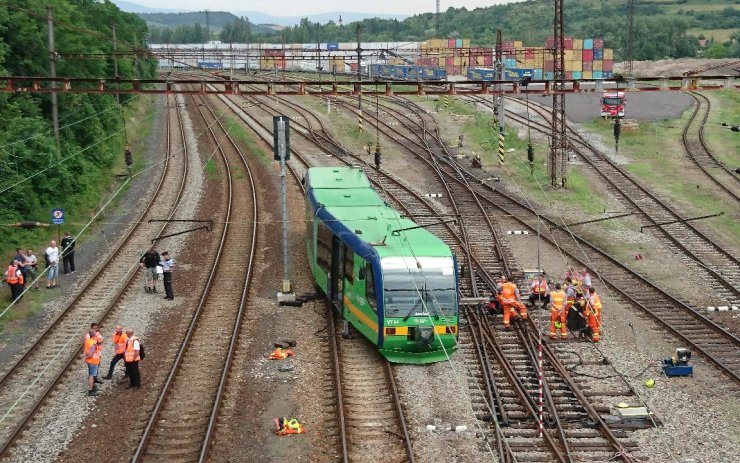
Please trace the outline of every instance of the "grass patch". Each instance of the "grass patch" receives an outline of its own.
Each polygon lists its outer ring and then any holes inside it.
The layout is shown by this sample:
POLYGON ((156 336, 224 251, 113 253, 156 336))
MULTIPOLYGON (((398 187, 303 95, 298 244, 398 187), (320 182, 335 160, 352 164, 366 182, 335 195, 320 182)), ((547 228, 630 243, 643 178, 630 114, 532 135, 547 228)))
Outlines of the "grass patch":
MULTIPOLYGON (((702 221, 702 225, 711 229, 735 247, 740 245, 740 223, 736 206, 733 201, 723 194, 708 186, 703 173, 689 160, 681 144, 681 132, 693 110, 689 108, 679 120, 667 120, 652 122, 640 122, 638 130, 623 131, 620 140, 620 155, 625 157, 628 162, 623 167, 662 199, 671 204, 685 216, 695 216, 711 214, 726 211, 724 216, 702 221)), ((613 126, 611 122, 598 119, 587 125, 588 128, 600 134, 607 140, 612 137, 613 126)), ((740 106, 730 98, 724 99, 720 98, 721 104, 720 111, 725 111, 728 116, 734 111, 737 115, 740 106)), ((734 157, 737 164, 740 146, 735 144, 734 157)), ((732 137, 733 133, 724 129, 728 134, 716 133, 717 137, 732 137)), ((710 114, 710 121, 715 118, 710 114)))
POLYGON ((730 89, 702 93, 712 101, 712 109, 704 133, 705 139, 715 156, 731 170, 740 166, 740 136, 721 126, 722 122, 734 125, 740 124, 738 117, 740 113, 740 92, 730 89))
POLYGON ((690 29, 686 32, 697 37, 703 34, 707 39, 714 39, 715 42, 724 43, 729 41, 731 35, 736 31, 733 29, 690 29))
POLYGON ((207 177, 211 180, 216 179, 220 177, 218 170, 218 167, 216 163, 213 159, 208 159, 205 165, 205 170, 207 177))
MULTIPOLYGON (((11 308, 0 320, 0 333, 4 333, 17 334, 23 331, 22 321, 40 314, 43 310, 44 295, 45 277, 39 280, 41 290, 38 291, 32 288, 23 296, 22 300, 11 308)), ((4 287, 3 295, 0 299, 0 303, 1 311, 11 303, 10 292, 9 287, 4 287)))
MULTIPOLYGON (((246 148, 247 154, 251 154, 260 162, 264 164, 269 164, 272 158, 258 143, 256 139, 235 119, 233 117, 225 116, 224 121, 229 130, 229 134, 241 145, 246 148)), ((208 173, 209 165, 207 162, 206 166, 206 170, 208 173)), ((216 173, 215 163, 213 165, 216 173)))

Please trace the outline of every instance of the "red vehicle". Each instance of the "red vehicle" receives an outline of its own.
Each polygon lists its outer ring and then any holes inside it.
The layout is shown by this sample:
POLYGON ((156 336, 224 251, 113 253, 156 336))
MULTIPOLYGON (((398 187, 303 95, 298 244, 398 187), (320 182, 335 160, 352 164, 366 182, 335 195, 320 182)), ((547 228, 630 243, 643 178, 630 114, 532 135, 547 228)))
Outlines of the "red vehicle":
POLYGON ((601 101, 601 117, 624 117, 625 105, 626 99, 625 92, 604 92, 601 101))

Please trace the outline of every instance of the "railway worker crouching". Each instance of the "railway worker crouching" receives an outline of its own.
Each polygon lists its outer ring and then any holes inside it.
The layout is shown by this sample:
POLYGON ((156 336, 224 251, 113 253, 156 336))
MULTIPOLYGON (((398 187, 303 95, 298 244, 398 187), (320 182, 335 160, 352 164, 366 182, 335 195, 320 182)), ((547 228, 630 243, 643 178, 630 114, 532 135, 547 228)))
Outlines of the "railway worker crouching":
POLYGON ((556 339, 557 335, 557 330, 561 329, 561 339, 567 339, 568 335, 566 321, 567 312, 566 307, 566 294, 562 289, 562 285, 558 282, 555 287, 555 291, 551 291, 550 298, 551 321, 550 328, 550 339, 556 339))
POLYGON ((505 329, 511 328, 510 321, 511 315, 520 316, 524 320, 526 320, 528 316, 526 306, 521 303, 519 291, 517 287, 513 282, 509 282, 505 276, 502 276, 500 281, 499 296, 499 300, 501 304, 503 315, 503 325, 505 329))
POLYGON ((88 384, 88 396, 96 396, 100 393, 95 389, 95 385, 99 367, 102 349, 102 341, 97 338, 95 329, 91 329, 88 333, 83 345, 86 365, 88 369, 88 376, 87 380, 88 384))
POLYGON ((126 332, 127 339, 124 354, 124 359, 126 370, 130 380, 130 384, 126 388, 140 388, 140 373, 139 369, 140 353, 140 340, 134 335, 134 331, 129 328, 126 332))
POLYGON ((114 333, 112 336, 112 340, 115 347, 115 354, 111 360, 108 373, 103 379, 111 380, 115 366, 122 358, 123 360, 127 342, 127 335, 123 332, 123 328, 121 325, 117 325, 114 333))
POLYGON ((550 301, 550 294, 547 281, 543 273, 538 278, 533 281, 530 286, 531 292, 529 298, 530 307, 534 307, 535 303, 540 303, 544 308, 550 301))

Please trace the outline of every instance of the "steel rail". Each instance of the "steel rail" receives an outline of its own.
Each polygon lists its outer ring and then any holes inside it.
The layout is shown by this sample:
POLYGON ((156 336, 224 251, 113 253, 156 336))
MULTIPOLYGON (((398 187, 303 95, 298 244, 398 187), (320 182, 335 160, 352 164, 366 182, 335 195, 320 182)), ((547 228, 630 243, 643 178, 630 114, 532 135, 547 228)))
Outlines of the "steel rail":
MULTIPOLYGON (((213 132, 213 126, 206 123, 208 130, 216 144, 223 160, 226 171, 228 198, 226 202, 226 215, 220 241, 215 254, 214 262, 208 276, 207 280, 185 336, 179 348, 167 378, 162 388, 139 441, 137 448, 132 458, 132 462, 141 461, 153 432, 154 425, 161 411, 179 370, 202 315, 205 309, 212 285, 221 263, 227 237, 230 231, 230 220, 233 209, 233 180, 232 171, 225 153, 218 138, 213 132)), ((203 461, 206 456, 222 393, 228 370, 238 338, 239 325, 245 308, 253 264, 257 230, 256 226, 257 205, 255 188, 250 169, 239 149, 236 148, 243 162, 248 175, 251 190, 253 218, 252 222, 253 228, 249 259, 247 263, 242 290, 229 344, 227 355, 224 362, 217 391, 218 401, 214 399, 206 430, 199 454, 199 461, 203 461)), ((199 111, 204 120, 208 121, 202 111, 202 106, 197 105, 199 111)), ((219 122, 219 126, 226 132, 225 128, 219 122)), ((234 143, 229 136, 229 142, 234 143)))
MULTIPOLYGON (((0 380, 0 389, 5 386, 6 382, 37 349, 41 343, 50 336, 51 331, 58 327, 64 317, 82 300, 86 293, 102 276, 107 268, 114 264, 114 259, 133 238, 142 226, 138 225, 131 228, 126 234, 103 265, 100 271, 93 276, 67 306, 52 322, 24 354, 4 375, 0 380)), ((5 454, 20 433, 43 404, 56 386, 60 383, 64 375, 78 357, 80 351, 78 348, 69 358, 65 366, 58 375, 44 390, 42 394, 35 402, 31 410, 14 430, 6 442, 0 448, 0 455, 5 454)), ((160 178, 149 200, 136 219, 136 223, 141 224, 143 219, 150 210, 160 195, 169 166, 169 161, 172 156, 169 116, 170 112, 166 112, 166 126, 167 154, 160 178)), ((177 111, 184 157, 184 168, 175 202, 168 213, 170 219, 179 207, 188 173, 187 162, 188 152, 184 137, 184 132, 179 106, 177 111)), ((98 323, 103 324, 123 295, 131 285, 136 274, 135 270, 129 273, 127 282, 122 286, 104 310, 98 323)), ((156 236, 161 236, 169 225, 165 223, 158 232, 156 236)), ((151 245, 147 250, 152 249, 151 245)))
POLYGON ((700 160, 698 156, 704 155, 715 166, 721 169, 723 173, 732 178, 736 187, 740 184, 740 179, 736 176, 715 156, 705 140, 704 133, 705 128, 711 109, 711 101, 705 96, 695 92, 686 92, 695 101, 696 105, 692 113, 682 131, 682 142, 685 152, 695 165, 699 167, 709 179, 729 195, 736 201, 740 201, 740 197, 736 192, 722 182, 710 171, 705 163, 700 160), (706 109, 698 124, 699 124, 697 141, 702 152, 696 155, 689 136, 689 131, 693 131, 695 125, 697 121, 697 117, 703 109, 706 109))

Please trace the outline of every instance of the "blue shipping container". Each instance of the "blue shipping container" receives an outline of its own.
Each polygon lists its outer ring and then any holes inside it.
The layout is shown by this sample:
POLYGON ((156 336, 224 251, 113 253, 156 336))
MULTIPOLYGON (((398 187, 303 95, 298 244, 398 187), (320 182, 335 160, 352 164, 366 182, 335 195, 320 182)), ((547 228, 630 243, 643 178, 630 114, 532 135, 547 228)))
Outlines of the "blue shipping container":
POLYGON ((543 78, 543 70, 541 69, 534 69, 534 72, 533 79, 538 80, 542 80, 543 78))
POLYGON ((327 43, 327 50, 330 51, 335 51, 339 49, 339 43, 337 42, 333 42, 335 43, 327 43))
POLYGON ((594 60, 603 60, 603 49, 595 49, 593 53, 594 56, 594 60))
POLYGON ((554 80, 554 72, 550 71, 548 71, 544 73, 544 76, 546 80, 554 80))
POLYGON ((455 44, 455 48, 462 48, 463 46, 463 39, 461 38, 457 38, 455 44))
POLYGON ((198 64, 197 64, 199 68, 208 69, 220 69, 222 68, 222 64, 221 62, 217 62, 199 61, 198 64))
POLYGON ((583 48, 584 49, 593 49, 593 39, 591 38, 586 38, 588 39, 584 39, 583 48))
POLYGON ((603 71, 603 77, 606 78, 612 78, 614 76, 612 71, 603 71))
POLYGON ((582 72, 580 71, 573 71, 572 74, 572 78, 576 80, 578 80, 582 79, 582 72))
POLYGON ((435 68, 435 79, 440 80, 446 80, 447 78, 447 70, 444 68, 435 68))
POLYGON ((505 67, 510 68, 515 68, 517 67, 517 63, 516 59, 512 58, 507 58, 505 63, 505 67))
POLYGON ((595 79, 599 79, 604 78, 603 71, 593 71, 593 78, 595 79))

